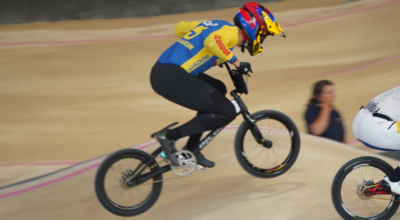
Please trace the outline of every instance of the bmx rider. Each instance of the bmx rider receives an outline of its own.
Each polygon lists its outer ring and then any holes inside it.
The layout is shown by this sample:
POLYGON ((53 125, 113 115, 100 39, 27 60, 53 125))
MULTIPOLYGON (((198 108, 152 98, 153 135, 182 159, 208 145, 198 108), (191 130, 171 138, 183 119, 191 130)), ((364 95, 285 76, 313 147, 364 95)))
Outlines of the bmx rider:
MULTIPOLYGON (((277 34, 286 37, 281 28, 270 11, 262 6, 254 2, 249 2, 242 6, 234 18, 234 25, 222 20, 213 20, 202 22, 195 21, 191 22, 181 21, 175 28, 175 33, 179 39, 162 54, 152 69, 150 78, 152 87, 157 94, 181 106, 197 111, 197 115, 193 119, 178 127, 168 126, 153 135, 160 143, 168 160, 176 167, 180 164, 174 155, 175 150, 175 141, 183 137, 190 136, 189 140, 184 148, 193 152, 201 138, 203 132, 224 127, 236 118, 238 112, 226 96, 227 90, 223 82, 204 73, 209 68, 227 62, 231 64, 242 73, 252 72, 250 63, 240 62, 232 52, 235 46, 241 47, 243 53, 246 48, 252 56, 258 54, 263 50, 261 45, 267 36, 277 34)), ((198 164, 204 167, 213 167, 215 163, 207 159, 199 152, 196 156, 198 164)))
MULTIPOLYGON (((353 132, 356 138, 362 142, 367 146, 375 149, 392 151, 395 150, 400 150, 400 86, 389 90, 379 95, 373 99, 364 107, 362 107, 356 116, 353 122, 353 132)), ((400 164, 387 178, 386 176, 383 180, 389 184, 392 192, 400 195, 400 164)))

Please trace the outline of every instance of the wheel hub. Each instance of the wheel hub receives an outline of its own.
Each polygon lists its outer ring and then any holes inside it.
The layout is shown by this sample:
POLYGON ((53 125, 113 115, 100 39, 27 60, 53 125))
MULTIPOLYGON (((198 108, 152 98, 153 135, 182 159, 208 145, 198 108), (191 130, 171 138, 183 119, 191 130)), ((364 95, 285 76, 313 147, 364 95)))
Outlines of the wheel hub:
POLYGON ((131 180, 131 178, 134 174, 135 173, 131 170, 128 170, 122 173, 123 174, 119 182, 121 187, 125 189, 128 189, 133 187, 137 185, 136 184, 135 181, 131 180))
POLYGON ((263 143, 262 141, 262 145, 267 148, 269 149, 272 148, 273 144, 272 141, 266 140, 265 139, 263 143))
POLYGON ((368 188, 370 186, 374 185, 374 182, 371 180, 367 181, 365 181, 357 187, 357 195, 360 199, 365 200, 369 200, 370 198, 373 194, 373 192, 367 191, 366 188, 368 188))

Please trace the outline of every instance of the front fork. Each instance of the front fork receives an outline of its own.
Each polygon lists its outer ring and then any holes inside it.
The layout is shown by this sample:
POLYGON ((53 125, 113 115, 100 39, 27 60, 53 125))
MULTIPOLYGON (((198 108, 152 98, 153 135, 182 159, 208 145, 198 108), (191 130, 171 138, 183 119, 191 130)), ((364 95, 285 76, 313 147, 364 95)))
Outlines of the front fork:
POLYGON ((248 123, 248 127, 257 143, 264 146, 264 147, 271 148, 272 146, 272 142, 269 140, 264 138, 260 130, 255 122, 250 116, 248 112, 243 112, 242 114, 244 118, 247 122, 248 123))
POLYGON ((231 96, 233 96, 234 100, 237 104, 240 110, 239 114, 240 113, 241 113, 245 121, 247 121, 249 130, 250 130, 257 143, 264 146, 265 147, 270 148, 272 147, 272 143, 271 141, 264 138, 260 130, 253 119, 251 117, 247 109, 247 108, 241 98, 237 94, 234 89, 234 91, 231 92, 231 96))

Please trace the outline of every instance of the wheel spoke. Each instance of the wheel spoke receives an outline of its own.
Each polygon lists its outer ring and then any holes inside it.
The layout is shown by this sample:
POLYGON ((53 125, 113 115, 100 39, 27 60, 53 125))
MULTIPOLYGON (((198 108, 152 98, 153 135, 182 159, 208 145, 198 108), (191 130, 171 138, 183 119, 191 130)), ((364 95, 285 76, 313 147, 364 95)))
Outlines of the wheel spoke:
POLYGON ((277 168, 284 164, 291 154, 292 150, 293 137, 290 134, 288 129, 284 123, 280 121, 275 118, 266 117, 264 118, 259 118, 256 123, 258 128, 263 135, 264 139, 272 142, 272 147, 270 148, 265 147, 257 143, 249 129, 246 133, 243 142, 243 151, 245 152, 247 161, 252 168, 253 169, 269 170, 270 169, 277 168))
MULTIPOLYGON (((141 207, 148 202, 150 198, 154 195, 153 190, 153 178, 140 185, 137 185, 134 178, 131 178, 135 175, 134 172, 142 169, 146 164, 148 160, 134 154, 128 155, 123 155, 110 162, 110 164, 105 172, 103 182, 104 186, 105 200, 112 200, 112 207, 122 210, 128 208, 133 211, 137 208, 141 207)), ((144 174, 152 172, 147 166, 143 171, 144 174)), ((158 196, 161 189, 159 187, 158 196)))

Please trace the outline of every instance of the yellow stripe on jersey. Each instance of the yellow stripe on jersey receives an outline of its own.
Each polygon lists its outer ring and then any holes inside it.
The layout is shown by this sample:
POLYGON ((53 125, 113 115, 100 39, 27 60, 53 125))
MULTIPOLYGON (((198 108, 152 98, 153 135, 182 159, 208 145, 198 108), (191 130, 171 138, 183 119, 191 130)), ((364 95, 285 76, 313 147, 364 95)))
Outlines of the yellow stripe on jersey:
POLYGON ((178 38, 182 38, 184 36, 194 28, 200 24, 200 22, 196 21, 190 22, 180 21, 176 26, 174 30, 175 34, 178 38))
POLYGON ((181 67, 187 71, 189 73, 190 73, 202 64, 210 59, 213 55, 207 48, 202 48, 199 52, 190 59, 181 65, 181 67))

